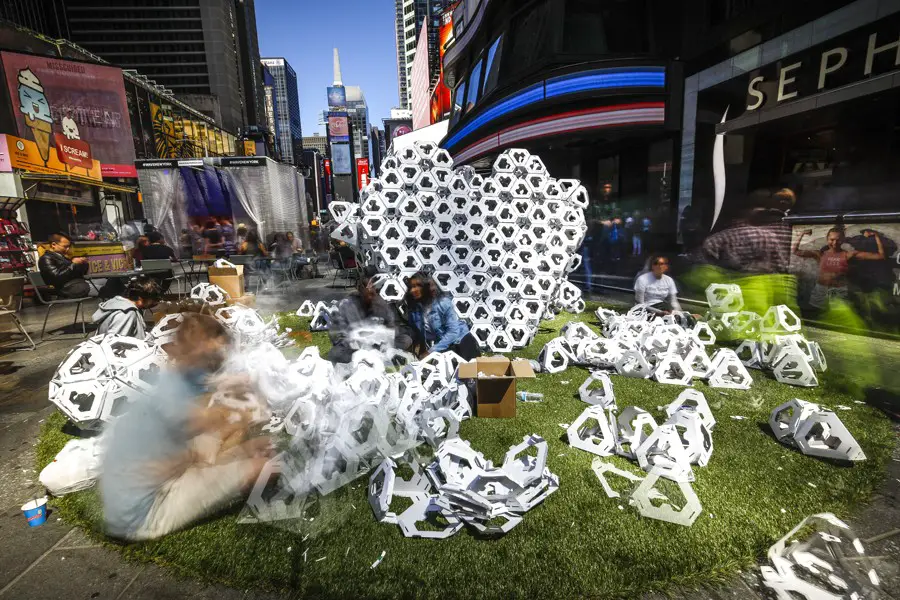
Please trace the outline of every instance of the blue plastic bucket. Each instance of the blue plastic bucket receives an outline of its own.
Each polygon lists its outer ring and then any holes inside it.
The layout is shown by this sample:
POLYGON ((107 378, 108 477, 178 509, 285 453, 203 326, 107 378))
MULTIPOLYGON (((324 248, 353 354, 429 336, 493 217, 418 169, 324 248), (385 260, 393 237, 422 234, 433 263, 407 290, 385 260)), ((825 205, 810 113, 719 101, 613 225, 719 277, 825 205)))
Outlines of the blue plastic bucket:
POLYGON ((46 523, 47 513, 46 509, 47 497, 42 498, 33 500, 23 505, 21 509, 30 527, 36 527, 46 523))

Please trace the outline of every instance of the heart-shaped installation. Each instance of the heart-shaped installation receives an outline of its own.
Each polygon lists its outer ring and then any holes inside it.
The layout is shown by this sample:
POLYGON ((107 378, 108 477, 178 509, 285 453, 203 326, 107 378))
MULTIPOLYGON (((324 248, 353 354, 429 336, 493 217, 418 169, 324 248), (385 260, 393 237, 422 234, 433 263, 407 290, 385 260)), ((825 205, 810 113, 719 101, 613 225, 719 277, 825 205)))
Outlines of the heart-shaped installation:
POLYGON ((379 179, 372 180, 361 193, 360 205, 333 201, 328 208, 338 224, 331 236, 354 247, 362 262, 378 268, 381 294, 387 300, 396 302, 406 291, 405 279, 418 271, 430 272, 441 291, 453 297, 459 316, 468 321, 482 346, 496 352, 506 352, 530 344, 542 317, 548 318, 563 310, 580 313, 585 309, 580 290, 566 279, 582 262, 578 252, 587 230, 583 209, 589 204, 587 190, 575 179, 552 179, 540 158, 522 149, 508 149, 495 160, 492 177, 479 176, 470 166, 452 170, 453 160, 447 152, 431 142, 417 142, 385 157, 379 179))

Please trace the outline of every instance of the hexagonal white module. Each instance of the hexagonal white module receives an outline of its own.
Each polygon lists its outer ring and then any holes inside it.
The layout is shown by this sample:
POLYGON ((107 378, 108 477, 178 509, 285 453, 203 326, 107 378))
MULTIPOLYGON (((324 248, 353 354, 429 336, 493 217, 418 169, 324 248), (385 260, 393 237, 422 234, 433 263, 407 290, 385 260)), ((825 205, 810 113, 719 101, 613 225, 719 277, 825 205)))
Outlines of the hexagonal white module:
POLYGON ((814 387, 818 385, 818 380, 812 367, 803 353, 795 349, 791 349, 781 355, 777 362, 772 366, 773 374, 778 382, 790 385, 806 387, 814 387))
POLYGON ((635 350, 627 350, 620 355, 615 364, 617 374, 629 377, 638 378, 646 378, 650 377, 653 371, 643 354, 635 350))
POLYGON ((709 378, 709 386, 716 387, 734 389, 749 389, 752 383, 752 378, 747 371, 745 367, 733 350, 722 348, 717 351, 712 360, 713 364, 713 371, 709 378))
POLYGON ((558 373, 567 369, 569 364, 569 357, 567 351, 566 353, 554 339, 543 347, 538 357, 538 361, 541 365, 543 372, 550 373, 558 373))
POLYGON ((865 460, 866 456, 855 439, 835 413, 829 410, 820 408, 801 421, 793 438, 794 443, 804 454, 834 459, 853 461, 860 461, 865 460))
POLYGON ((677 510, 670 502, 657 507, 653 505, 652 499, 662 496, 654 487, 660 476, 663 476, 662 470, 654 467, 632 494, 631 501, 642 516, 665 521, 684 526, 691 526, 696 520, 702 511, 702 507, 690 484, 685 482, 677 482, 684 499, 683 509, 677 510))
POLYGON ((219 306, 224 305, 230 296, 227 292, 220 287, 209 283, 200 283, 192 288, 190 295, 192 299, 200 300, 210 306, 219 306))
POLYGON ((616 454, 632 460, 636 459, 635 451, 658 426, 652 415, 637 407, 631 406, 624 409, 615 419, 614 423, 616 430, 616 454))
POLYGON ((693 331, 696 335, 700 343, 707 346, 714 345, 717 337, 715 335, 707 322, 699 321, 693 326, 693 331))
POLYGON ((791 440, 798 429, 801 422, 820 409, 817 404, 797 399, 793 399, 775 408, 770 415, 769 420, 769 424, 777 440, 782 441, 791 440))
POLYGON ((661 468, 665 477, 674 481, 694 481, 694 477, 689 456, 675 425, 667 421, 651 433, 635 450, 635 455, 640 467, 646 471, 656 467, 661 468))
POLYGON ((513 350, 513 343, 506 331, 502 330, 495 331, 488 337, 487 346, 492 352, 501 353, 509 352, 513 350))
POLYGON ((391 277, 384 280, 383 284, 381 285, 380 294, 384 299, 390 302, 401 302, 406 294, 407 288, 401 277, 391 277))
POLYGON ((669 418, 679 410, 684 409, 693 410, 697 413, 708 430, 712 431, 716 423, 716 421, 704 395, 698 390, 690 388, 681 392, 677 398, 666 407, 666 413, 669 418))
POLYGON ((741 310, 743 306, 743 298, 740 286, 735 284, 718 284, 714 283, 709 285, 706 289, 706 297, 712 312, 720 314, 730 312, 737 312, 741 310))
POLYGON ((682 444, 691 464, 696 464, 702 467, 707 465, 713 451, 713 438, 710 430, 706 425, 702 416, 693 409, 683 408, 672 414, 665 424, 674 425, 681 438, 682 444))
POLYGON ((606 408, 615 408, 615 397, 611 380, 608 374, 600 372, 592 372, 579 388, 579 395, 582 401, 591 405, 596 405, 606 408))
POLYGON ((614 453, 615 445, 615 437, 609 425, 609 418, 603 406, 590 406, 584 410, 581 415, 567 428, 567 438, 570 446, 590 452, 599 456, 610 456, 614 453))
POLYGON ((802 327, 802 323, 799 317, 786 305, 770 306, 762 319, 761 331, 768 333, 788 332, 790 333, 799 332, 802 327))
POLYGON ((659 358, 654 371, 654 378, 660 383, 686 386, 691 384, 693 376, 693 371, 678 354, 662 354, 659 358))

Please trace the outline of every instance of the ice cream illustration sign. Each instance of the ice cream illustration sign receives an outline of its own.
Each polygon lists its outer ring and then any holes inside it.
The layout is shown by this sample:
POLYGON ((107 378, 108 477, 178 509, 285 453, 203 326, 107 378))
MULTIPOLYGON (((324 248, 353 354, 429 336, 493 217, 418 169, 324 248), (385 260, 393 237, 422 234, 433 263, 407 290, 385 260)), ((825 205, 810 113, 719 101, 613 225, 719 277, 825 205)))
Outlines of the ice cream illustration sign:
POLYGON ((45 168, 50 168, 51 150, 55 151, 56 160, 64 165, 64 170, 72 170, 79 174, 89 175, 94 165, 89 144, 81 140, 77 125, 68 115, 62 118, 62 132, 53 134, 53 119, 49 101, 39 78, 31 69, 25 68, 17 72, 19 110, 24 116, 26 126, 31 132, 36 148, 45 168))

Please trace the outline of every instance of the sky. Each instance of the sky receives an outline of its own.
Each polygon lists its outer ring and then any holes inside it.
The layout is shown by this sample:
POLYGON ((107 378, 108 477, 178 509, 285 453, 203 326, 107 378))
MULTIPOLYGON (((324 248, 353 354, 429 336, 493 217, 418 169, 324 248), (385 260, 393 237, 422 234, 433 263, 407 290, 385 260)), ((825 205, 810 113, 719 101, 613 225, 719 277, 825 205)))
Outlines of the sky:
POLYGON ((343 84, 360 86, 367 101, 370 124, 382 127, 381 119, 389 117, 390 109, 399 104, 396 62, 396 48, 394 22, 395 0, 256 0, 255 5, 260 53, 261 57, 285 57, 297 74, 303 132, 304 136, 325 132, 325 127, 319 125, 319 115, 327 106, 326 89, 333 81, 333 48, 337 47, 340 53, 343 84))

